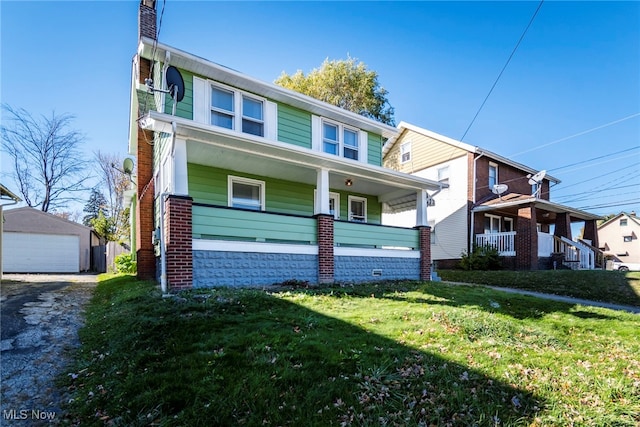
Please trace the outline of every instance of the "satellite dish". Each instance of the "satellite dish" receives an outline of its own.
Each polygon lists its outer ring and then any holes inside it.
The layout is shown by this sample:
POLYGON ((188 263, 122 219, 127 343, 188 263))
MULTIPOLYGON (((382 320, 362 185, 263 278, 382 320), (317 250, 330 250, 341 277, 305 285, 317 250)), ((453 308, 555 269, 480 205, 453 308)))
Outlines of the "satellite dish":
POLYGON ((535 185, 539 184, 543 180, 546 175, 546 170, 542 170, 537 173, 533 175, 529 175, 527 176, 529 179, 528 183, 531 185, 535 185))
POLYGON ((504 184, 494 184, 491 190, 493 192, 492 193, 500 196, 508 190, 508 185, 504 184))
POLYGON ((185 93, 185 86, 183 78, 180 72, 177 68, 173 66, 169 66, 166 71, 165 77, 168 90, 168 92, 174 101, 179 102, 183 100, 185 93))
POLYGON ((134 163, 132 159, 130 158, 125 158, 123 162, 123 170, 125 174, 130 175, 132 174, 134 167, 134 163))

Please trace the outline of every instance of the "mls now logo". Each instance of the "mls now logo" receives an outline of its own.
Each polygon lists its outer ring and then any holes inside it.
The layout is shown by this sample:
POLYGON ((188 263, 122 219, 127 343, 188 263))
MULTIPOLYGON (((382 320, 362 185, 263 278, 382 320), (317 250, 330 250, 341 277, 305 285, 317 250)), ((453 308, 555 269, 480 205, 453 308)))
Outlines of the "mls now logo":
POLYGON ((52 420, 56 417, 56 413, 52 411, 45 411, 33 409, 31 410, 24 409, 20 410, 13 409, 9 410, 3 410, 2 414, 4 419, 9 420, 52 420))

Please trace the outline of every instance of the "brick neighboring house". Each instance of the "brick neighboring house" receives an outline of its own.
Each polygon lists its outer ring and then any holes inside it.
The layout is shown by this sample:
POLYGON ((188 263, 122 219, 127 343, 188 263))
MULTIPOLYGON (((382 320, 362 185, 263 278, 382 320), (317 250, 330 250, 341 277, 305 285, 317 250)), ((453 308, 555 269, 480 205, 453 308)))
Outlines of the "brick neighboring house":
MULTIPOLYGON (((384 166, 393 169, 450 185, 434 197, 435 205, 428 208, 429 223, 432 228, 432 258, 440 268, 452 268, 459 262, 462 253, 472 250, 473 245, 490 244, 498 248, 506 266, 511 269, 528 270, 552 268, 564 260, 567 267, 587 269, 594 268, 597 248, 596 215, 550 201, 551 187, 561 181, 547 174, 535 188, 528 179, 539 171, 497 154, 401 121, 398 135, 388 141, 383 150, 384 166), (575 222, 585 222, 584 239, 590 241, 592 246, 572 241, 571 226, 575 222), (491 191, 496 184, 506 184, 507 190, 499 196, 491 191)), ((406 225, 413 212, 383 215, 384 224, 406 225)))
POLYGON ((640 242, 638 239, 640 235, 640 219, 635 212, 626 213, 622 212, 599 225, 597 230, 598 236, 599 247, 605 254, 614 256, 624 263, 629 263, 640 264, 640 242))
POLYGON ((430 194, 447 185, 382 167, 382 141, 396 136, 397 129, 275 85, 258 80, 155 40, 155 1, 143 0, 140 4, 139 46, 133 61, 131 124, 129 152, 137 158, 137 193, 132 198, 135 215, 135 244, 140 278, 159 278, 164 291, 194 287, 257 285, 261 286, 297 279, 311 283, 358 282, 382 279, 429 279, 431 260, 426 205, 430 194), (146 79, 151 78, 158 89, 165 87, 165 74, 178 70, 184 81, 184 98, 175 104, 167 93, 149 90, 146 79), (415 220, 406 227, 384 227, 381 220, 383 211, 400 211, 413 210, 415 220))

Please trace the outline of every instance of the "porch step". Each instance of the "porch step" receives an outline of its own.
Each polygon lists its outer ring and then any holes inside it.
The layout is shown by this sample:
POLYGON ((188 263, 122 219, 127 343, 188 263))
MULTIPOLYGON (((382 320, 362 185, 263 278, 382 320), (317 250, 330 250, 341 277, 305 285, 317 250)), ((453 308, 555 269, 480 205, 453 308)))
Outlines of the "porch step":
POLYGON ((442 281, 442 280, 438 275, 436 271, 431 271, 431 281, 438 282, 442 281))

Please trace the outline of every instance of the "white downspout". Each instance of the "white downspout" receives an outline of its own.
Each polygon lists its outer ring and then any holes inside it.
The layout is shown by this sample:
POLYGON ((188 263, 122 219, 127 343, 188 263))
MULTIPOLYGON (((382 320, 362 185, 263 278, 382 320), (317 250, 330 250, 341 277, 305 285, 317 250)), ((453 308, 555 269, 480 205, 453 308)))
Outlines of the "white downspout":
MULTIPOLYGON (((161 274, 160 279, 162 292, 165 296, 168 292, 167 288, 166 265, 166 255, 165 232, 164 222, 165 208, 165 197, 171 194, 171 192, 164 192, 160 194, 160 245, 161 267, 161 274)), ((172 137, 170 154, 173 155, 173 148, 175 145, 176 132, 177 126, 175 120, 172 123, 172 137)), ((163 163, 162 161, 160 167, 162 168, 163 163)), ((161 172, 160 176, 163 176, 162 171, 161 172)))

